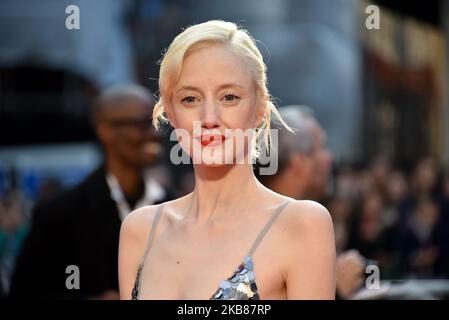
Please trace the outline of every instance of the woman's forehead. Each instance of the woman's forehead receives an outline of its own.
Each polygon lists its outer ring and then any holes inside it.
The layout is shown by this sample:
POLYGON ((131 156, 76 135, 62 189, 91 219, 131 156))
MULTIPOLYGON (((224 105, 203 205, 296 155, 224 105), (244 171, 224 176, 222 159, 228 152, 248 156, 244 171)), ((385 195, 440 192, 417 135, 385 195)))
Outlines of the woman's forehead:
POLYGON ((211 81, 221 83, 219 85, 236 83, 242 86, 248 81, 252 79, 248 67, 245 60, 224 46, 214 45, 208 47, 203 47, 188 54, 185 58, 182 65, 180 77, 177 84, 179 86, 191 85, 197 82, 205 81, 209 82, 211 81))

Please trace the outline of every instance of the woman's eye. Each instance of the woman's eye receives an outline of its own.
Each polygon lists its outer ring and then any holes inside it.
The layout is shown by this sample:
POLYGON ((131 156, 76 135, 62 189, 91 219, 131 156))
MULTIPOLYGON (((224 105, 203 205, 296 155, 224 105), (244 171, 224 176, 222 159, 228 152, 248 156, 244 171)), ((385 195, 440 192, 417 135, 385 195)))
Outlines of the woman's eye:
POLYGON ((233 94, 228 94, 224 96, 224 100, 227 102, 232 102, 238 99, 239 99, 239 97, 233 94))
POLYGON ((189 103, 194 103, 196 98, 192 96, 189 96, 185 97, 183 100, 182 98, 182 102, 189 103))

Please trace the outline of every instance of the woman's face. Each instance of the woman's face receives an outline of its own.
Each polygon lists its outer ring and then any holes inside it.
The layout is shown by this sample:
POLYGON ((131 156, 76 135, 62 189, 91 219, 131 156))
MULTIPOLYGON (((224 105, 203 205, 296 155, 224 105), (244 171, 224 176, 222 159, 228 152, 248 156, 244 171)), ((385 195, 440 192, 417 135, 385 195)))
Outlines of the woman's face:
POLYGON ((191 51, 185 58, 179 80, 174 86, 169 104, 166 108, 167 115, 176 132, 180 145, 189 155, 195 164, 218 165, 236 163, 243 156, 246 162, 250 138, 243 138, 246 129, 250 129, 245 133, 251 133, 254 128, 261 123, 264 114, 263 101, 259 96, 256 86, 246 62, 223 45, 217 44, 212 44, 191 51))

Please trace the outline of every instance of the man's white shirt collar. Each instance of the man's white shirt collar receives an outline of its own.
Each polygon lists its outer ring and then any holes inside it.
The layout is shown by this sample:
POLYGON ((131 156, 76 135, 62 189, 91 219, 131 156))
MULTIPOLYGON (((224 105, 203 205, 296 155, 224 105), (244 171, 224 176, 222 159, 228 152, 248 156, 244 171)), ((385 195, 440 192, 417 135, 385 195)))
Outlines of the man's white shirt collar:
POLYGON ((122 221, 130 212, 134 210, 147 205, 151 205, 158 201, 162 200, 166 195, 166 193, 164 189, 158 181, 151 176, 150 170, 146 170, 144 174, 144 182, 145 190, 142 198, 137 201, 134 208, 130 208, 130 207, 115 176, 111 173, 107 173, 106 180, 110 190, 110 195, 116 204, 119 212, 120 217, 122 221))

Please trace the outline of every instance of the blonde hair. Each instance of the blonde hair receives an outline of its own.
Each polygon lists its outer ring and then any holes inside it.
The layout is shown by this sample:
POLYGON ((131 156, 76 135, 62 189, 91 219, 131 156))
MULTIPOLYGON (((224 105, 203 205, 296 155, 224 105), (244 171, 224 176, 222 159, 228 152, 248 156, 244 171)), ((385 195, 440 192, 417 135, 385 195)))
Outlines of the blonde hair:
POLYGON ((161 62, 159 78, 159 99, 154 107, 153 116, 153 124, 157 130, 163 122, 169 123, 165 113, 164 105, 171 97, 171 90, 178 80, 180 76, 184 59, 188 52, 201 45, 213 43, 220 43, 225 45, 238 56, 246 60, 249 66, 259 94, 263 97, 268 97, 267 106, 265 112, 265 118, 262 124, 256 128, 257 132, 256 137, 257 139, 263 132, 265 144, 268 150, 271 138, 270 131, 270 124, 273 113, 278 121, 289 131, 294 132, 284 120, 274 105, 273 100, 268 91, 267 86, 266 65, 253 37, 245 30, 240 28, 234 23, 218 20, 213 20, 206 22, 191 26, 186 29, 175 38, 165 53, 161 62))

